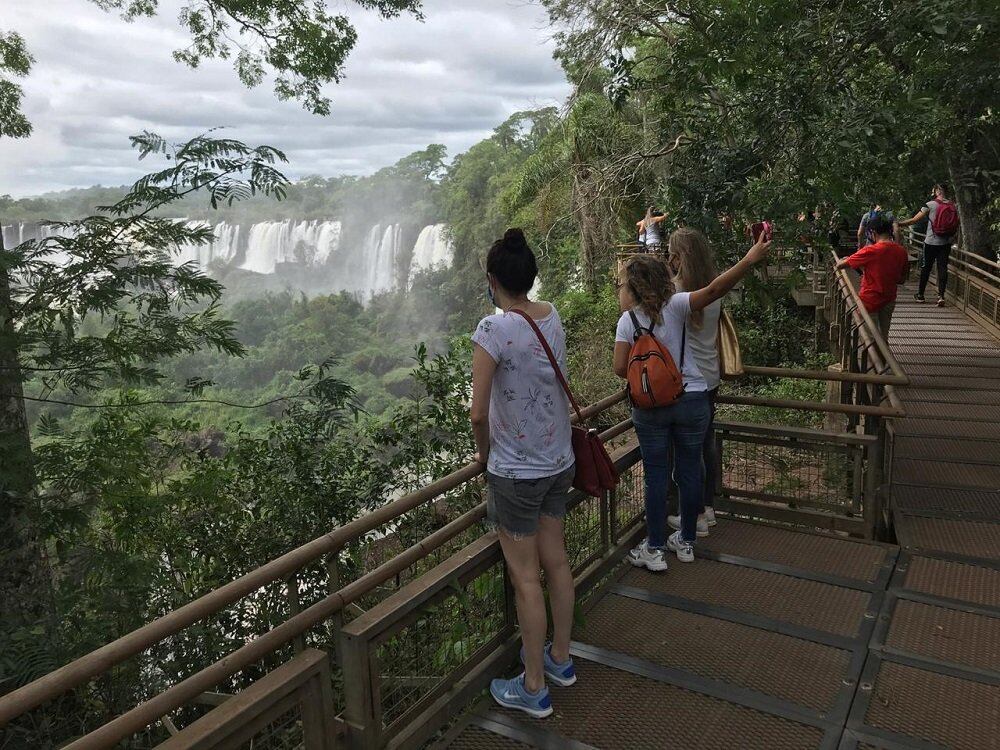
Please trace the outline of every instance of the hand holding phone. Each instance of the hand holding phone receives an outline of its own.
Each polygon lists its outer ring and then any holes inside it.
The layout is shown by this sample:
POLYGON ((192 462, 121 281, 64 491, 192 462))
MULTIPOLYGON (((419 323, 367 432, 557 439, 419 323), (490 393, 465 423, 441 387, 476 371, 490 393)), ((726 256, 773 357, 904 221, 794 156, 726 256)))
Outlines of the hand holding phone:
POLYGON ((773 225, 768 220, 757 222, 749 225, 748 232, 753 242, 756 243, 763 237, 764 241, 769 242, 773 240, 773 225))

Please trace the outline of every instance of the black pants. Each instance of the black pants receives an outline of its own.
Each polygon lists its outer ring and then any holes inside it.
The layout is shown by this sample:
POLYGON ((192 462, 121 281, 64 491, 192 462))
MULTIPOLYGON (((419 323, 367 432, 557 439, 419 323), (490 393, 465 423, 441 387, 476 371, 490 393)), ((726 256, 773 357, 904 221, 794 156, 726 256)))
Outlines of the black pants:
POLYGON ((919 284, 919 294, 923 296, 932 268, 936 262, 937 268, 937 285, 939 298, 944 298, 946 288, 948 263, 952 246, 950 243, 942 245, 924 244, 923 251, 919 284))

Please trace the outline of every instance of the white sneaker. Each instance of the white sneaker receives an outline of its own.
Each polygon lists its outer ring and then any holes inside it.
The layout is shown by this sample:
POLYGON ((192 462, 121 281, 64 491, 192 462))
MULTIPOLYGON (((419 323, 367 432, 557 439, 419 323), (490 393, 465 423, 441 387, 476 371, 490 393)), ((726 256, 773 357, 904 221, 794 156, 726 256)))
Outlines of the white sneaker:
POLYGON ((659 572, 667 570, 668 566, 664 551, 660 549, 653 549, 649 547, 648 540, 644 540, 636 547, 629 552, 628 559, 631 564, 636 567, 643 567, 652 572, 659 572))
POLYGON ((667 538, 667 548, 676 553, 678 561, 685 563, 689 563, 694 561, 694 556, 693 543, 682 540, 680 531, 675 532, 667 538))
POLYGON ((717 525, 717 522, 715 513, 714 508, 710 506, 706 506, 704 514, 699 518, 704 518, 707 524, 707 526, 711 527, 717 525))
MULTIPOLYGON (((696 537, 705 537, 709 536, 709 525, 704 515, 700 515, 696 522, 696 537)), ((670 527, 676 530, 681 530, 681 516, 669 515, 667 519, 670 527)))

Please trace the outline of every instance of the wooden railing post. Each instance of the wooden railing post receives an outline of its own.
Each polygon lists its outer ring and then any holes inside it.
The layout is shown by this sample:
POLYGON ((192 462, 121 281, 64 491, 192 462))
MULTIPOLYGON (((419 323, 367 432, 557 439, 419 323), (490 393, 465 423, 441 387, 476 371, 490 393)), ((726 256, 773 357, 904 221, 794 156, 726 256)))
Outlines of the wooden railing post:
MULTIPOLYGON (((288 601, 290 616, 294 617, 302 612, 297 574, 292 574, 286 581, 286 597, 288 601)), ((297 634, 293 640, 293 648, 296 653, 300 653, 305 650, 305 638, 303 634, 297 634)))
MULTIPOLYGON (((328 593, 332 595, 339 591, 342 585, 340 574, 339 557, 343 547, 339 547, 326 556, 326 566, 328 574, 328 593)), ((344 623, 343 611, 341 610, 330 617, 330 629, 334 635, 334 648, 337 665, 343 665, 344 659, 342 641, 343 641, 342 630, 344 623)))
POLYGON ((343 658, 342 667, 345 703, 344 717, 347 723, 351 748, 355 750, 374 750, 380 746, 381 724, 381 714, 380 703, 376 682, 377 659, 372 654, 370 641, 365 637, 356 637, 345 633, 342 638, 343 658))
POLYGON ((308 683, 303 693, 301 707, 304 750, 337 750, 339 733, 335 715, 335 705, 332 687, 332 677, 328 659, 324 659, 317 673, 308 683))

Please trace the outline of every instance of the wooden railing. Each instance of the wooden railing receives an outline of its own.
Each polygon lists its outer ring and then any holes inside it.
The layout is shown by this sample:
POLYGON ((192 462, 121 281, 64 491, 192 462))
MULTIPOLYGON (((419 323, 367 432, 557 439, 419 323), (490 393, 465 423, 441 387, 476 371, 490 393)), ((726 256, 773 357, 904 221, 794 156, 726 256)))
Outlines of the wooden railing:
MULTIPOLYGON (((334 530, 13 692, 0 697, 0 728, 71 690, 86 691, 92 679, 112 675, 131 659, 150 660, 195 626, 208 629, 221 612, 268 586, 279 585, 288 603, 288 618, 222 657, 63 746, 75 750, 111 748, 157 725, 167 748, 233 747, 253 736, 255 748, 281 747, 286 741, 324 750, 345 742, 359 748, 416 747, 465 704, 517 652, 513 600, 496 537, 485 528, 480 465, 474 463, 334 530), (474 499, 451 519, 406 547, 397 529, 412 514, 431 512, 438 501, 464 491, 474 499), (343 581, 343 556, 360 544, 371 563, 354 581, 343 581), (325 591, 302 588, 301 577, 304 570, 325 570, 325 591), (192 705, 215 702, 220 705, 192 718, 192 705), (236 696, 219 700, 218 686, 225 686, 236 696), (266 675, 254 681, 239 676, 262 671, 266 675), (382 560, 373 549, 389 550, 382 560)), ((883 420, 904 414, 892 388, 908 381, 860 303, 849 277, 830 268, 831 338, 842 361, 840 372, 747 366, 748 376, 821 380, 840 384, 840 399, 827 403, 722 395, 719 402, 847 416, 847 432, 721 422, 715 426, 720 449, 719 511, 872 537, 884 526, 886 440, 883 420)), ((644 531, 641 461, 621 391, 583 410, 586 418, 600 420, 624 480, 616 490, 594 499, 574 493, 566 526, 567 544, 581 594, 596 589, 644 531)))
MULTIPOLYGON (((951 252, 949 263, 949 280, 945 299, 1000 339, 1000 266, 998 262, 954 246, 951 252)), ((911 259, 922 264, 924 235, 908 227, 904 235, 904 240, 911 254, 911 259)), ((935 267, 933 274, 935 278, 937 272, 935 267)))

